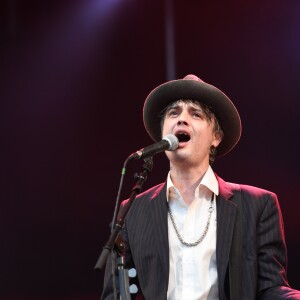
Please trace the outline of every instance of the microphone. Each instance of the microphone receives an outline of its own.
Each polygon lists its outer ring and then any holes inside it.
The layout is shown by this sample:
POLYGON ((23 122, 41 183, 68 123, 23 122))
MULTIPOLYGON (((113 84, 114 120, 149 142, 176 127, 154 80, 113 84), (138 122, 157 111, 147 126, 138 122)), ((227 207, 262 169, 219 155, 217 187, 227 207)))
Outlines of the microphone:
POLYGON ((172 134, 168 134, 160 141, 156 143, 146 147, 134 153, 129 156, 129 159, 137 159, 150 157, 156 154, 167 150, 172 151, 176 150, 178 148, 179 144, 178 138, 174 135, 172 134))

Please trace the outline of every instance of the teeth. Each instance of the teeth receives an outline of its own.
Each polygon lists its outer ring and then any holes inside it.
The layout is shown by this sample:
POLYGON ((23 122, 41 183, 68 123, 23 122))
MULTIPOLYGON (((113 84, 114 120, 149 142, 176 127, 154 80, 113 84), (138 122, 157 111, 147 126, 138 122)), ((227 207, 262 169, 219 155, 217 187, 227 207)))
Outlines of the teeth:
POLYGON ((177 139, 178 137, 179 142, 186 142, 190 140, 190 136, 185 132, 178 132, 176 135, 177 139))

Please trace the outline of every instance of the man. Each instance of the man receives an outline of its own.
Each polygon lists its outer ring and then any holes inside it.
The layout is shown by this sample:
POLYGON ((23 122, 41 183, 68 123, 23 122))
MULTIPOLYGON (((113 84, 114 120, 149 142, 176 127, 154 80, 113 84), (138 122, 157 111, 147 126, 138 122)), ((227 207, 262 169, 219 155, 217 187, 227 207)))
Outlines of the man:
MULTIPOLYGON (((127 266, 136 268, 139 284, 139 292, 146 300, 173 299, 243 300, 262 299, 300 299, 300 293, 289 287, 286 274, 286 249, 281 212, 276 195, 271 192, 254 187, 229 183, 221 179, 213 172, 211 165, 215 157, 219 157, 229 152, 237 143, 241 134, 241 124, 239 115, 234 105, 224 93, 193 75, 187 75, 185 78, 164 83, 153 90, 145 101, 143 115, 145 128, 152 139, 158 141, 168 134, 173 134, 178 137, 179 147, 174 151, 165 151, 170 163, 170 169, 166 182, 158 185, 139 195, 130 209, 121 235, 126 243, 126 258, 127 266)), ((110 260, 107 265, 102 299, 113 299, 111 265, 110 260)))

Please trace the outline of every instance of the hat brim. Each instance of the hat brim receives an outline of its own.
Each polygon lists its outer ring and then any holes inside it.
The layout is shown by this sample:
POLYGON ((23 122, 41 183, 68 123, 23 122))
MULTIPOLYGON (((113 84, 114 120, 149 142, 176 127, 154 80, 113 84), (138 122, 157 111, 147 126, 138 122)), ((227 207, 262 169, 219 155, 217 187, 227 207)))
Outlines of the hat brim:
POLYGON ((226 154, 236 145, 240 138, 242 128, 239 114, 236 108, 230 99, 221 91, 215 87, 202 81, 182 79, 167 82, 157 87, 149 93, 145 101, 143 111, 143 115, 144 125, 151 138, 155 141, 161 141, 161 112, 170 104, 175 101, 182 99, 186 99, 195 100, 208 106, 215 115, 224 133, 224 136, 217 149, 217 158, 226 154))

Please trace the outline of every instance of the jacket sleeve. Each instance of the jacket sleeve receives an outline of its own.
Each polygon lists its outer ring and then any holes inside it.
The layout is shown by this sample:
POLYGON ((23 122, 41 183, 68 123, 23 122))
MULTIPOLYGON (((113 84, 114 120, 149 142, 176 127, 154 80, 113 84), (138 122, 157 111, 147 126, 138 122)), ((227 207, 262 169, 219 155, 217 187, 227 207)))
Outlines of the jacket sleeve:
POLYGON ((274 193, 268 193, 268 199, 264 207, 257 226, 258 275, 258 291, 259 295, 258 299, 263 300, 295 299, 300 299, 300 292, 292 289, 289 286, 286 273, 287 256, 282 216, 277 197, 274 193))
POLYGON ((118 299, 118 296, 114 297, 114 292, 117 292, 115 288, 114 289, 114 285, 118 286, 118 278, 116 270, 114 266, 113 265, 113 260, 114 262, 113 256, 112 258, 113 253, 111 253, 108 258, 107 260, 104 277, 103 292, 102 290, 101 300, 109 300, 118 299), (113 271, 115 275, 115 282, 114 280, 113 271))

